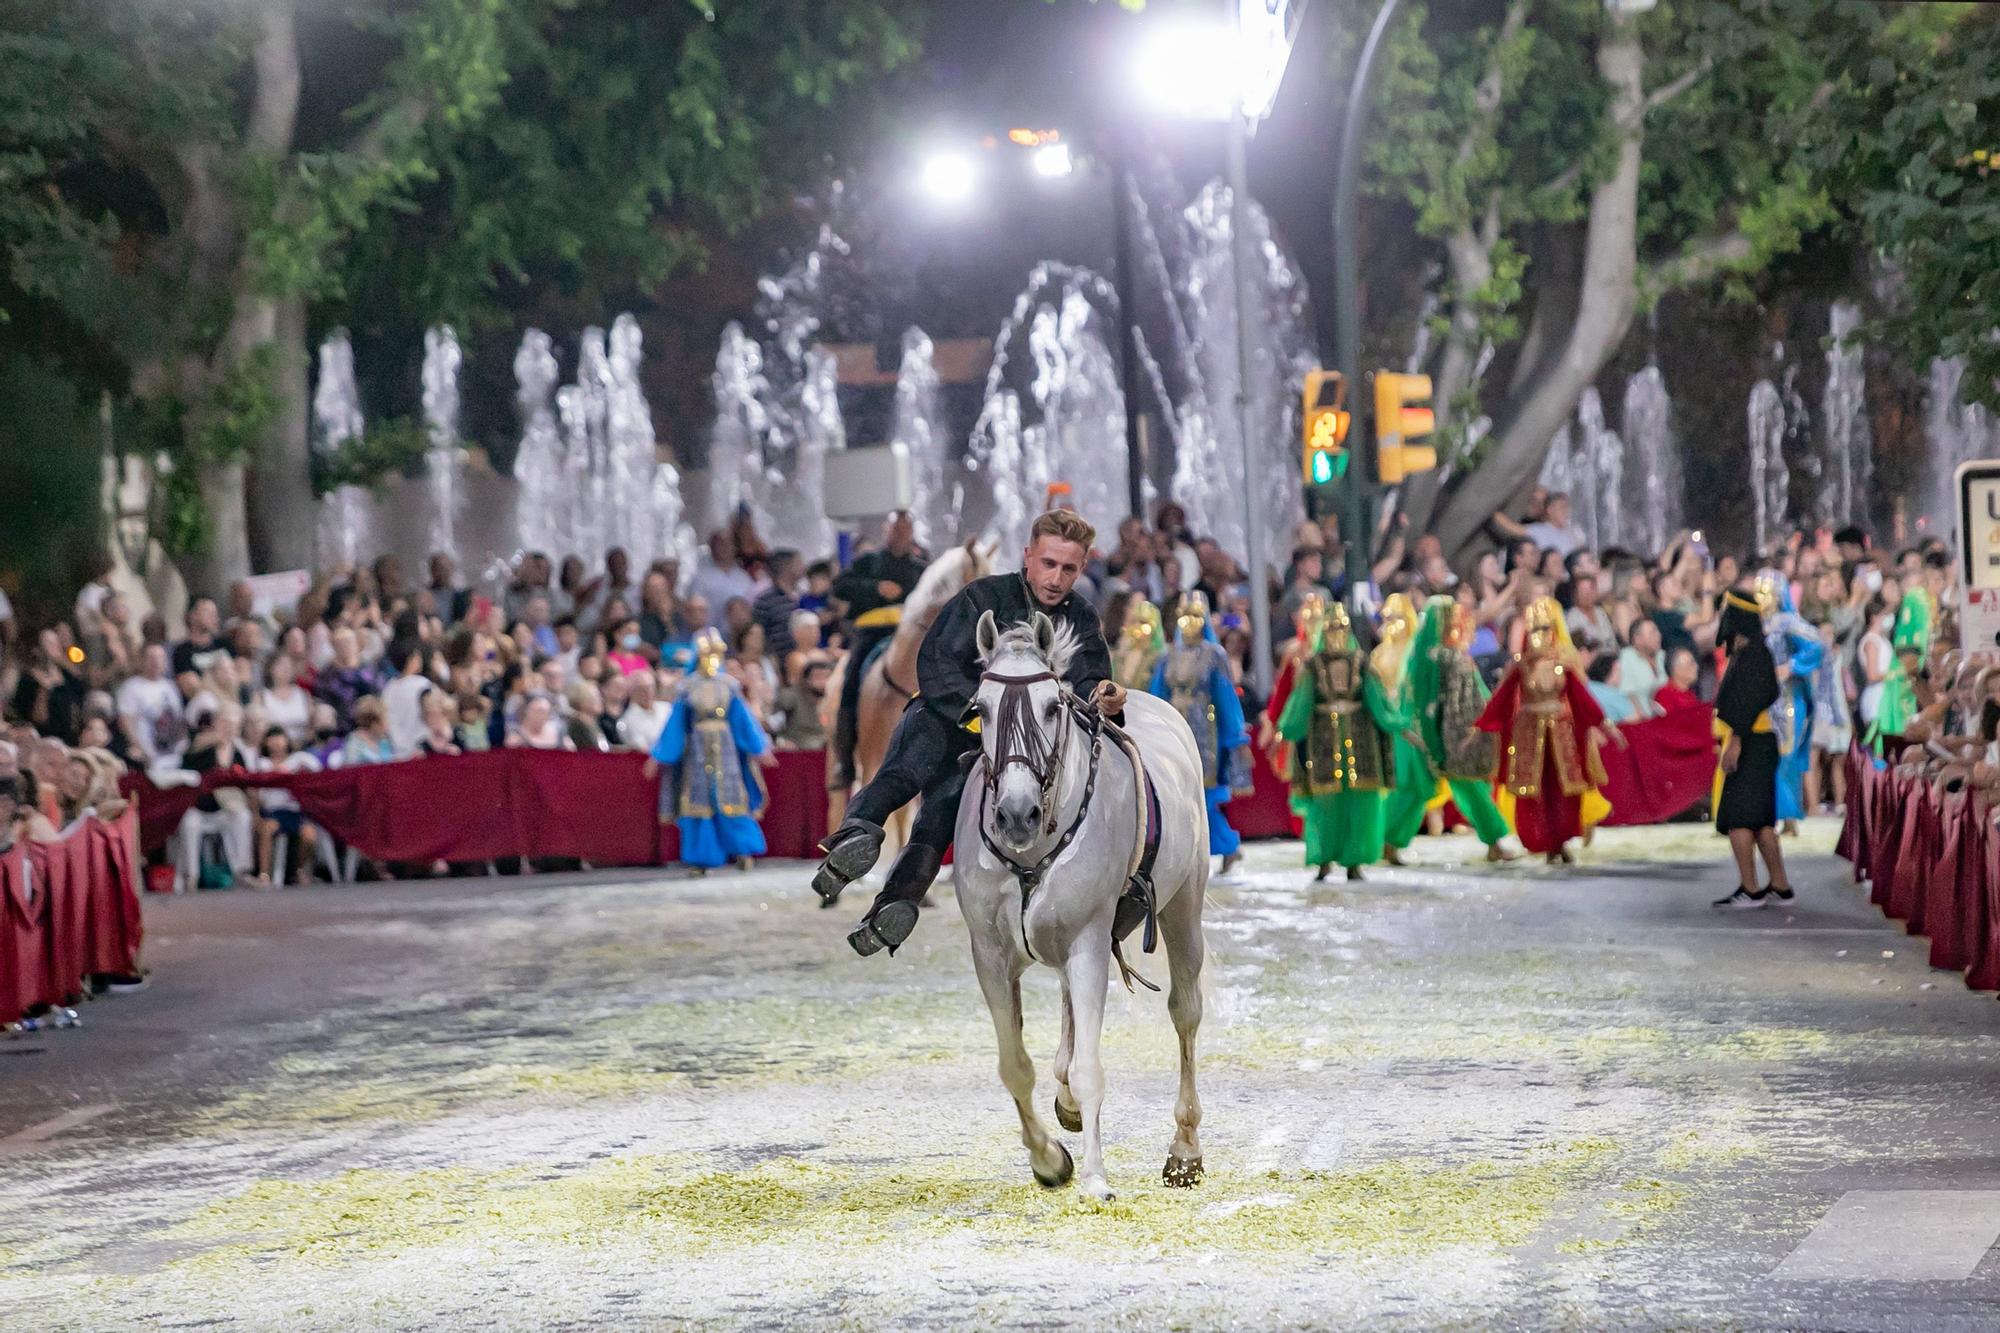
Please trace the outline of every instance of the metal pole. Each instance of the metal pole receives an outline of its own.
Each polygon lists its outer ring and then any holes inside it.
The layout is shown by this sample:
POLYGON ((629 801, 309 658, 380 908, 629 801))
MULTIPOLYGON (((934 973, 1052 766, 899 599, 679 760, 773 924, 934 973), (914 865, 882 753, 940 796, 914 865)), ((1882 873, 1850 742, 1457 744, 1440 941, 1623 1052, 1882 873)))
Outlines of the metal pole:
POLYGON ((1138 373, 1136 267, 1132 259, 1130 173, 1122 145, 1110 149, 1115 281, 1119 305, 1121 389, 1123 395, 1128 463, 1128 496, 1130 515, 1144 519, 1144 485, 1147 463, 1142 432, 1138 373))
POLYGON ((1253 293, 1254 257, 1250 243, 1250 201, 1247 174, 1247 124, 1239 89, 1235 93, 1228 126, 1227 163, 1231 195, 1232 270, 1237 320, 1237 362, 1236 411, 1241 451, 1242 487, 1251 607, 1253 676, 1260 696, 1268 698, 1272 687, 1272 670, 1269 595, 1263 559, 1263 516, 1257 503, 1263 477, 1255 456, 1252 403, 1254 364, 1252 341, 1259 319, 1253 293))
POLYGON ((1368 516, 1374 475, 1372 414, 1366 410, 1365 389, 1360 376, 1359 290, 1356 192, 1361 153, 1376 64, 1402 0, 1383 0, 1360 55, 1343 121, 1336 173, 1332 218, 1335 278, 1335 364, 1344 377, 1353 411, 1348 438, 1348 463, 1341 524, 1346 552, 1348 605, 1358 625, 1361 618, 1360 589, 1368 583, 1373 544, 1368 516))

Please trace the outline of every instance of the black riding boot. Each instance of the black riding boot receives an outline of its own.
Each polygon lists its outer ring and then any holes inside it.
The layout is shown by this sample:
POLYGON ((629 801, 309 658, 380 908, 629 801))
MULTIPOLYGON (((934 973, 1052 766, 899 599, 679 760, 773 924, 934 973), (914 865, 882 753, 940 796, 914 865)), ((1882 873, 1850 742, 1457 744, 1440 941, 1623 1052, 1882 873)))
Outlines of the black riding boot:
POLYGON ((812 887, 826 906, 831 906, 849 883, 867 874, 877 861, 886 833, 881 825, 850 816, 820 846, 826 854, 812 881, 812 887))
POLYGON ((866 957, 886 947, 892 955, 907 939, 914 929, 919 913, 918 904, 935 880, 941 867, 942 852, 925 845, 913 843, 904 848, 891 868, 885 885, 861 923, 849 936, 849 943, 858 954, 866 957))

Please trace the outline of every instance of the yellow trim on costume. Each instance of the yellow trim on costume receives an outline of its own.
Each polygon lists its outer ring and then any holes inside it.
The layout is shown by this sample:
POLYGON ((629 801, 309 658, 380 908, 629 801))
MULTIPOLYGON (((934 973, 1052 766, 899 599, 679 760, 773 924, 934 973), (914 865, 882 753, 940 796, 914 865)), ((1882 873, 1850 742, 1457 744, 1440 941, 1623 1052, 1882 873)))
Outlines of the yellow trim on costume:
POLYGON ((1726 604, 1741 610, 1762 614, 1763 608, 1755 598, 1747 598, 1732 590, 1725 593, 1725 600, 1726 604))
POLYGON ((901 605, 888 605, 862 614, 853 621, 856 629, 892 627, 899 625, 903 609, 901 605))

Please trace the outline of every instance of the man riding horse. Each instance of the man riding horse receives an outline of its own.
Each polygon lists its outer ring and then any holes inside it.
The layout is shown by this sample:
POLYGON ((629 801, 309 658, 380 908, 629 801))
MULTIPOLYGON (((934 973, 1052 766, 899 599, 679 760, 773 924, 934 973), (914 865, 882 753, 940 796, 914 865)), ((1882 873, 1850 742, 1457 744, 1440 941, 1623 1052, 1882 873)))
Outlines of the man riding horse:
POLYGON ((925 571, 926 556, 915 544, 913 520, 907 511, 895 511, 885 521, 881 548, 858 557, 833 587, 833 595, 846 604, 854 633, 837 713, 834 742, 835 768, 828 786, 833 790, 845 793, 854 784, 859 700, 871 653, 894 636, 905 600, 925 571))
POLYGON ((1112 680, 1109 652, 1096 613, 1072 592, 1095 536, 1093 527, 1072 511, 1057 510, 1043 514, 1033 524, 1021 572, 989 576, 970 583, 945 604, 921 645, 918 660, 918 696, 906 709, 892 737, 882 770, 850 800, 844 821, 821 846, 826 853, 812 887, 829 902, 874 867, 884 841, 883 821, 919 793, 924 798, 909 841, 892 866, 886 884, 848 942, 861 956, 898 948, 915 928, 919 902, 936 877, 952 838, 970 756, 978 754, 978 737, 964 726, 983 671, 975 633, 983 613, 991 612, 1001 629, 1028 622, 1036 611, 1072 628, 1078 645, 1064 678, 1074 693, 1114 720, 1122 714, 1126 692, 1112 680))

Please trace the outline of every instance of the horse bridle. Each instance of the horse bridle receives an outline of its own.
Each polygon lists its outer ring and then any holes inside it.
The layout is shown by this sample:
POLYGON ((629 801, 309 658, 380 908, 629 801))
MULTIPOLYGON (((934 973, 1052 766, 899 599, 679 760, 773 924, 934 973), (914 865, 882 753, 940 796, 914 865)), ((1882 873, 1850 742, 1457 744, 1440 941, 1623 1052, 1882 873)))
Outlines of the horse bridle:
POLYGON ((1031 715, 1030 685, 1061 680, 1053 670, 1019 676, 1004 676, 989 672, 982 674, 981 682, 999 683, 1003 688, 995 729, 993 758, 988 758, 982 749, 982 811, 978 822, 985 849, 1015 874, 1021 889, 1021 924, 1023 948, 1032 960, 1035 955, 1027 937, 1026 914, 1030 898, 1049 868, 1074 841, 1087 816, 1100 764, 1103 732, 1098 715, 1064 687, 1060 695, 1062 717, 1055 738, 1045 738, 1031 715), (986 811, 997 796, 1000 776, 1012 765, 1024 766, 1037 784, 1043 833, 1054 834, 1057 820, 1056 790, 1069 727, 1081 723, 1091 734, 1090 764, 1078 809, 1069 827, 1034 865, 1023 865, 995 842, 987 826, 986 811))

